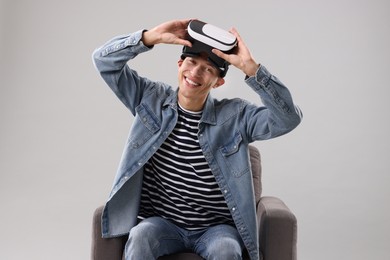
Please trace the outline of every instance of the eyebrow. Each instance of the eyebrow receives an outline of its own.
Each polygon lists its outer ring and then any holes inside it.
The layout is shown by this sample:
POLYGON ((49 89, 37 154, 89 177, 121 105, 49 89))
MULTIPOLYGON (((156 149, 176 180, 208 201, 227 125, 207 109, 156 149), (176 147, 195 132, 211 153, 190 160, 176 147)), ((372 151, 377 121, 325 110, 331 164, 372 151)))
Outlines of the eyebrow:
POLYGON ((204 58, 200 56, 190 56, 186 57, 188 58, 196 60, 204 60, 206 63, 206 65, 212 68, 217 72, 218 72, 218 68, 216 68, 214 64, 210 61, 208 57, 204 58))
POLYGON ((209 59, 210 58, 206 58, 205 60, 207 65, 217 72, 218 72, 218 70, 215 66, 209 59))

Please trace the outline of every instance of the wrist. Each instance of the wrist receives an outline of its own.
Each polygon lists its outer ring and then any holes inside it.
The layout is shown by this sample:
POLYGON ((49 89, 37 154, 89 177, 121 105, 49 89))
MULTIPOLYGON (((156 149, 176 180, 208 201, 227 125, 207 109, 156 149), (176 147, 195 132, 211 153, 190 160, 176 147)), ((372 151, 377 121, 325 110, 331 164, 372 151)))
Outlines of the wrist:
POLYGON ((257 71, 261 65, 257 63, 254 61, 250 62, 245 66, 245 67, 243 71, 248 77, 255 76, 257 71))
POLYGON ((152 47, 156 44, 158 43, 157 37, 156 37, 155 33, 151 30, 144 30, 142 34, 142 36, 141 40, 144 44, 145 46, 152 47))

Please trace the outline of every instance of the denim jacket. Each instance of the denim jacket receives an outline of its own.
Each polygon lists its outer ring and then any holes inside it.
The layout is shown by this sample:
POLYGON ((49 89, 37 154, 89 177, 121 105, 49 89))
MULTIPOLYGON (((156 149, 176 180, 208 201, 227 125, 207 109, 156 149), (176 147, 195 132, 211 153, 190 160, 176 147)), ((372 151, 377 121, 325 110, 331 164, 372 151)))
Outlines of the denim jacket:
MULTIPOLYGON (((261 66, 254 77, 246 77, 245 82, 261 99, 264 106, 257 106, 239 98, 231 99, 217 100, 208 95, 199 126, 198 138, 200 146, 230 209, 234 222, 242 238, 251 259, 259 259, 259 251, 255 201, 248 150, 248 144, 254 141, 268 139, 282 135, 294 129, 301 121, 301 111, 294 104, 287 88, 275 77, 268 72, 265 67, 261 66)), ((166 139, 175 127, 178 118, 177 103, 177 91, 170 86, 160 82, 155 82, 140 76, 128 66, 127 62, 143 52, 151 50, 141 42, 142 30, 132 34, 117 37, 113 39, 94 51, 93 56, 95 66, 107 84, 135 117, 130 133, 127 140, 109 198, 105 205, 102 220, 102 237, 113 237, 127 234, 132 227, 136 225, 142 184, 143 168, 145 164, 166 139)))

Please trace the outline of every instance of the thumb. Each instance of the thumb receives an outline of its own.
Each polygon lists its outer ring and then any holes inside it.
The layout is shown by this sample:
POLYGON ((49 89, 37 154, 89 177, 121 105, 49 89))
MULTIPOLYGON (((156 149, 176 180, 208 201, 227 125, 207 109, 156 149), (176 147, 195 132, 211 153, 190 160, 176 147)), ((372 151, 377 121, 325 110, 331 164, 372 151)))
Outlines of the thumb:
POLYGON ((212 49, 212 52, 219 57, 227 61, 229 61, 228 58, 229 60, 229 56, 221 51, 217 49, 212 49))
POLYGON ((230 64, 234 66, 238 66, 235 64, 238 62, 236 56, 232 54, 227 54, 217 49, 212 49, 212 51, 214 54, 228 62, 230 64))

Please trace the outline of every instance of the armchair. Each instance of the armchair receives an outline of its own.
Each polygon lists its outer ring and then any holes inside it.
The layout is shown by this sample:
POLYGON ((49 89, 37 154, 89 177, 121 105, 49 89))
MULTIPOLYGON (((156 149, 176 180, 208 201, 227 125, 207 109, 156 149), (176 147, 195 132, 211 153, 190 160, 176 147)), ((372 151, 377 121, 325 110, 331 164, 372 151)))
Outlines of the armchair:
MULTIPOLYGON (((283 202, 279 198, 273 197, 261 197, 262 190, 261 175, 261 159, 259 150, 255 146, 250 146, 249 149, 257 208, 257 214, 259 238, 259 249, 261 259, 268 260, 296 260, 297 256, 297 221, 295 216, 283 202)), ((123 251, 127 240, 127 236, 105 239, 101 237, 101 217, 103 206, 99 206, 95 211, 93 217, 92 235, 91 260, 119 260, 123 259, 123 251)), ((201 260, 202 258, 195 254, 190 252, 184 252, 182 253, 161 257, 158 260, 201 260)))

